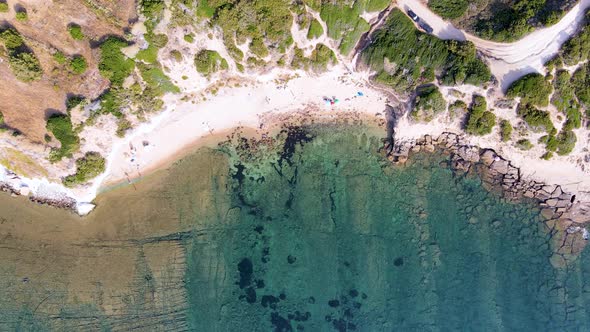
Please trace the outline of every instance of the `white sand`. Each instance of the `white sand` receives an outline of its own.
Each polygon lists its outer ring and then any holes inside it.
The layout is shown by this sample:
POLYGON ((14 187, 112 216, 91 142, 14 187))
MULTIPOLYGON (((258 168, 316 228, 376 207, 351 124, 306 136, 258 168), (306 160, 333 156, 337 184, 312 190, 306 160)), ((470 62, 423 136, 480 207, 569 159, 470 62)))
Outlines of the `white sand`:
POLYGON ((295 111, 310 106, 322 109, 326 112, 336 113, 353 111, 373 114, 384 111, 386 99, 381 93, 371 90, 366 84, 365 78, 360 74, 349 74, 341 67, 335 67, 330 72, 319 77, 300 72, 301 77, 293 79, 280 86, 274 81, 277 76, 275 72, 259 77, 254 85, 235 88, 221 88, 216 96, 209 96, 207 101, 193 104, 192 101, 180 101, 178 96, 169 96, 166 101, 169 109, 132 133, 129 138, 116 144, 114 151, 109 158, 108 174, 104 181, 112 182, 136 176, 157 164, 174 156, 177 152, 198 139, 207 135, 240 126, 260 128, 260 116, 268 112, 278 113, 295 111), (323 97, 336 97, 340 101, 334 105, 325 104, 323 97), (356 95, 359 91, 363 93, 362 97, 356 95), (143 141, 150 143, 144 148, 143 141))

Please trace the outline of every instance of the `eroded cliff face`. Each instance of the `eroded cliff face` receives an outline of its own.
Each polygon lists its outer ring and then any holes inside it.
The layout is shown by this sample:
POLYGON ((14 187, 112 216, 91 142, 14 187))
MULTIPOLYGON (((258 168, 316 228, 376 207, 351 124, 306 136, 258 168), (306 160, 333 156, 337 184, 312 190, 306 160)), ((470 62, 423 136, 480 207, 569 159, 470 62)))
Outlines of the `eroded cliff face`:
POLYGON ((519 195, 520 203, 515 203, 509 190, 490 192, 500 184, 491 178, 510 179, 519 172, 491 153, 452 147, 452 137, 418 142, 424 151, 414 151, 403 165, 394 165, 380 152, 382 141, 364 128, 341 125, 286 128, 276 139, 252 140, 238 136, 218 149, 202 149, 171 167, 130 186, 115 189, 99 197, 97 210, 83 220, 69 213, 0 195, 2 247, 0 251, 3 297, 0 303, 3 328, 86 330, 110 329, 231 330, 374 330, 431 327, 459 329, 476 325, 510 328, 585 328, 589 256, 581 248, 582 234, 570 234, 555 220, 547 221, 549 207, 559 215, 562 199, 554 204, 548 191, 543 208, 519 195), (564 264, 554 264, 553 257, 567 248, 564 264), (439 143, 451 152, 450 157, 438 148, 439 143))

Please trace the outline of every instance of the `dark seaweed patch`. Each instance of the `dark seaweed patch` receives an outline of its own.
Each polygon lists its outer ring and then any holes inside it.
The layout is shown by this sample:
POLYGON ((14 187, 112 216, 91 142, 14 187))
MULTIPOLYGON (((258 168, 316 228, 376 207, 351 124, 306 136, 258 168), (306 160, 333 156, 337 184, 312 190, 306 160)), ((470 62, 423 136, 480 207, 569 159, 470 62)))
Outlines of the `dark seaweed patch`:
POLYGON ((277 312, 272 312, 271 315, 271 323, 273 326, 274 331, 280 332, 293 331, 290 321, 283 317, 277 312))
POLYGON ((292 126, 282 131, 287 133, 287 137, 284 144, 282 151, 280 154, 280 158, 278 162, 280 167, 282 168, 284 160, 290 166, 292 166, 292 158, 295 152, 297 145, 302 145, 303 147, 304 143, 310 142, 314 137, 301 127, 292 126))
POLYGON ((291 264, 295 263, 296 259, 297 258, 291 255, 288 255, 287 260, 288 263, 291 264))
POLYGON ((330 301, 329 299, 328 304, 330 307, 334 307, 334 308, 339 306, 340 305, 340 301, 335 299, 331 300, 330 301))
POLYGON ((240 278, 238 284, 241 289, 243 289, 251 284, 252 280, 253 269, 253 265, 251 260, 247 258, 243 258, 238 265, 238 270, 240 274, 240 278))
POLYGON ((269 307, 274 310, 275 308, 276 310, 276 304, 280 302, 279 298, 276 297, 271 295, 264 295, 263 297, 262 295, 261 303, 262 307, 269 307))
POLYGON ((403 265, 404 263, 403 257, 399 257, 394 260, 394 265, 398 267, 403 265))

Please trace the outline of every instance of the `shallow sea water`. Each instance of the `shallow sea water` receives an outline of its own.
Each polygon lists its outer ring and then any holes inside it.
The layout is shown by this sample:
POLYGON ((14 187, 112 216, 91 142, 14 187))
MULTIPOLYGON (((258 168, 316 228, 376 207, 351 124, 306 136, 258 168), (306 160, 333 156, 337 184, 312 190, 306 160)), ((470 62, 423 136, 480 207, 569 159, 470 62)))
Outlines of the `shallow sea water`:
POLYGON ((1 271, 0 328, 28 330, 83 330, 304 331, 521 331, 590 330, 589 255, 586 249, 572 265, 557 270, 548 262, 552 252, 549 235, 542 228, 538 209, 532 204, 511 204, 484 190, 477 176, 459 177, 439 164, 446 156, 417 154, 405 167, 391 165, 377 152, 382 142, 365 127, 337 126, 313 126, 292 133, 282 148, 258 147, 265 152, 251 154, 242 147, 228 146, 218 149, 203 149, 170 167, 131 186, 111 191, 99 198, 99 208, 84 221, 40 206, 24 211, 15 205, 30 206, 28 202, 0 200, 1 230, 5 245, 0 247, 1 271))

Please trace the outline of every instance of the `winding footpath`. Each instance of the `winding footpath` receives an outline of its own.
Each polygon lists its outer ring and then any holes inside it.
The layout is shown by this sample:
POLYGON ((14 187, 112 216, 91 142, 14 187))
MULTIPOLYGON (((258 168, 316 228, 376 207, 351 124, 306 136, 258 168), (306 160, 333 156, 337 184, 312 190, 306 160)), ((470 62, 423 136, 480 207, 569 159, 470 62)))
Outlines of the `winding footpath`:
POLYGON ((538 29, 519 40, 512 43, 503 43, 484 40, 457 28, 434 13, 421 0, 398 0, 398 5, 404 12, 410 9, 433 28, 433 34, 441 39, 468 40, 474 43, 477 49, 487 58, 491 70, 498 80, 502 89, 506 89, 511 83, 520 77, 532 72, 544 72, 543 64, 558 52, 562 44, 572 36, 583 21, 586 9, 590 7, 590 0, 582 0, 575 6, 556 24, 546 28, 538 29))

